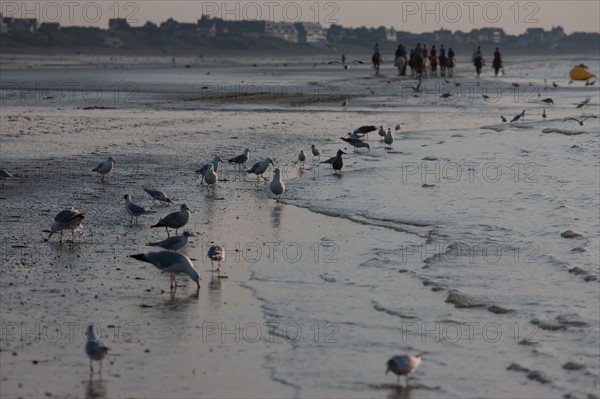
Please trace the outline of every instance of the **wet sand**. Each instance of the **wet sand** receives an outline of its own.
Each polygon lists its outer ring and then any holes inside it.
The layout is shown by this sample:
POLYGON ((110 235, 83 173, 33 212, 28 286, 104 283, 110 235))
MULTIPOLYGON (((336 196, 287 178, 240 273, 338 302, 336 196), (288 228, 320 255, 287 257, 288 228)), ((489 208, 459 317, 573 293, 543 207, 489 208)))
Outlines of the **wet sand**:
MULTIPOLYGON (((94 105, 82 100, 30 103, 3 92, 1 166, 18 175, 1 188, 2 241, 0 295, 2 302, 2 396, 38 397, 48 394, 61 397, 472 397, 557 397, 569 393, 579 396, 597 391, 594 339, 597 330, 597 284, 568 271, 577 264, 590 275, 597 275, 598 221, 582 221, 593 210, 595 186, 584 189, 597 175, 599 123, 589 120, 580 136, 561 134, 579 129, 559 122, 561 117, 577 115, 569 102, 550 109, 551 120, 543 122, 532 116, 509 129, 490 113, 516 114, 524 107, 537 110, 538 105, 503 98, 493 110, 467 103, 427 103, 433 99, 396 98, 401 81, 390 70, 376 79, 365 69, 347 77, 328 70, 324 84, 337 90, 329 96, 305 96, 299 104, 272 93, 242 96, 234 90, 210 91, 210 98, 191 88, 176 90, 150 82, 129 105, 104 99, 94 105), (170 298, 167 276, 126 256, 153 249, 143 244, 165 238, 165 231, 148 227, 176 207, 157 205, 132 228, 119 199, 127 192, 144 205, 152 205, 141 185, 164 189, 178 205, 184 201, 193 212, 187 228, 199 235, 181 252, 193 258, 203 280, 198 298, 190 280, 180 275, 183 286, 170 298), (543 166, 539 176, 548 187, 519 185, 508 175, 496 184, 434 181, 403 174, 407 167, 432 162, 496 161, 508 166, 519 157, 543 166), (216 152, 226 159, 250 147, 252 161, 269 156, 283 169, 288 189, 282 204, 276 204, 265 185, 227 165, 214 195, 201 186, 194 172, 216 152), (353 127, 380 122, 389 126, 404 122, 392 151, 384 150, 373 134, 371 152, 349 153, 341 179, 311 160, 302 171, 296 162, 298 150, 316 144, 326 157, 345 145, 338 138, 353 127), (531 231, 537 232, 541 263, 531 265, 502 258, 490 266, 479 253, 475 262, 447 260, 460 243, 498 243, 506 252, 516 242, 528 242, 531 231), (417 322, 440 326, 497 323, 505 334, 498 342, 490 339, 422 341, 427 332, 409 333, 417 322), (71 205, 85 213, 84 228, 74 245, 43 241, 55 213, 71 205), (386 359, 394 354, 428 352, 410 391, 396 390, 393 377, 384 375, 386 359), (97 374, 90 382, 82 329, 95 322, 111 352, 99 383, 97 374), (205 252, 212 241, 226 245, 225 279, 213 279, 205 252), (110 154, 118 161, 105 185, 91 169, 110 154), (533 336, 538 345, 519 344, 528 334, 523 325, 540 325, 533 336), (574 244, 559 236, 569 227, 585 236, 574 244), (560 367, 569 360, 585 367, 566 372, 560 367), (440 245, 424 253, 410 252, 429 243, 440 245), (561 158, 552 155, 573 145, 579 146, 561 158), (351 98, 349 110, 339 106, 340 98, 351 98), (550 211, 562 204, 570 204, 564 214, 550 211), (508 332, 519 322, 519 341, 508 332), (535 204, 540 203, 545 216, 538 221, 535 204), (548 295, 559 281, 563 294, 548 295), (569 179, 576 169, 585 170, 580 179, 569 179), (568 189, 559 190, 552 181, 559 178, 568 189), (583 201, 577 208, 568 190, 583 201), (580 257, 570 251, 576 247, 583 249, 580 257), (575 350, 579 338, 586 349, 575 350), (519 198, 514 206, 506 197, 519 198)), ((299 73, 288 77, 286 66, 213 72, 209 82, 272 81, 273 75, 304 88, 317 79, 311 67, 290 65, 299 73)), ((597 105, 598 91, 566 87, 560 98, 575 101, 590 94, 597 105)), ((179 89, 179 76, 167 76, 179 89)), ((33 81, 45 81, 45 69, 33 81)), ((112 75, 94 81, 109 84, 112 75)), ((456 80, 468 84, 467 72, 456 80)))

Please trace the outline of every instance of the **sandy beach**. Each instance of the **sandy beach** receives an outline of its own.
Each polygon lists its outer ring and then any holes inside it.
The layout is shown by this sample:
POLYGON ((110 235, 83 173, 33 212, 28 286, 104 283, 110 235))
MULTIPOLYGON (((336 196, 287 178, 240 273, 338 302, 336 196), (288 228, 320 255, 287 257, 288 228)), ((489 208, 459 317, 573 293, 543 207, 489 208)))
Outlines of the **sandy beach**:
MULTIPOLYGON (((598 115, 599 85, 567 84, 572 57, 551 65, 543 56, 521 61, 507 57, 506 76, 495 78, 488 67, 480 80, 475 80, 473 67, 461 58, 454 77, 424 79, 422 93, 414 93, 415 79, 399 76, 388 61, 377 78, 367 65, 346 71, 326 65, 326 58, 308 61, 297 58, 183 60, 173 69, 169 59, 75 57, 56 60, 16 55, 2 61, 0 168, 17 175, 0 187, 1 249, 0 291, 2 327, 0 341, 0 397, 134 398, 193 397, 364 397, 433 398, 460 397, 598 397, 600 217, 599 119, 565 123, 562 118, 598 115), (192 259, 201 276, 199 295, 186 275, 177 277, 182 286, 171 297, 168 276, 127 256, 154 250, 145 243, 166 238, 166 231, 149 227, 184 202, 193 213, 185 229, 196 234, 181 252, 192 259), (281 170, 288 189, 279 204, 264 182, 225 163, 214 194, 201 185, 196 171, 216 153, 226 160, 250 148, 248 166, 269 156, 281 170), (56 213, 72 205, 84 213, 84 227, 73 244, 44 239, 56 213), (375 131, 367 139, 372 149, 356 152, 338 138, 364 124, 393 128, 400 123, 392 149, 385 149, 375 131), (387 358, 402 353, 423 353, 423 363, 411 379, 411 389, 397 388, 395 376, 385 375, 387 358), (101 375, 90 376, 83 332, 93 322, 110 350, 101 375), (121 199, 125 193, 155 211, 131 227, 121 199), (212 242, 222 244, 227 254, 221 269, 226 278, 217 278, 205 253, 212 242), (333 156, 339 148, 348 152, 341 177, 319 162, 333 156), (118 162, 104 185, 92 169, 110 155, 118 162), (166 191, 176 205, 153 205, 142 185, 166 191), (321 160, 296 161, 301 148, 308 154, 312 143, 322 150, 321 160), (510 118, 526 109, 525 117, 515 124, 501 123, 500 115, 510 118), (560 237, 568 229, 580 235, 572 239, 560 237), (448 101, 439 97, 445 91, 454 93, 448 101), (574 108, 588 96, 589 106, 574 108), (554 106, 540 102, 553 97, 554 106)), ((600 74, 598 56, 580 57, 596 75, 600 74)))

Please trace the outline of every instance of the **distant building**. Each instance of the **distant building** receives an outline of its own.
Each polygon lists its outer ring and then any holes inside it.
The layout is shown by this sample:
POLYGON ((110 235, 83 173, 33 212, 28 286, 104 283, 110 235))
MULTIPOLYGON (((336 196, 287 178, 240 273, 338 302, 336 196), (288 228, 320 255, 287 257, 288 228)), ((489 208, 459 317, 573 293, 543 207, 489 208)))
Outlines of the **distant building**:
POLYGON ((215 18, 211 18, 207 16, 203 15, 197 24, 198 28, 198 32, 200 36, 209 37, 216 37, 219 32, 220 23, 222 20, 215 18))
POLYGON ((9 17, 5 17, 7 18, 2 18, 2 22, 6 27, 6 31, 11 32, 26 32, 33 33, 37 31, 38 25, 37 19, 21 19, 9 17))
POLYGON ((270 28, 271 23, 264 21, 223 21, 222 34, 230 36, 238 36, 250 38, 254 38, 255 39, 265 37, 270 28))
POLYGON ((327 41, 327 37, 326 30, 322 27, 320 23, 305 22, 295 23, 296 28, 298 32, 298 43, 305 43, 311 46, 320 48, 325 47, 327 41))
POLYGON ((298 43, 298 31, 293 23, 285 22, 272 22, 268 27, 268 31, 265 32, 266 36, 278 38, 286 41, 294 43, 298 43))
POLYGON ((397 35, 396 31, 392 26, 390 29, 386 29, 386 41, 395 43, 397 40, 397 35))
POLYGON ((43 22, 38 29, 38 32, 45 33, 58 32, 60 29, 60 24, 58 23, 53 23, 43 22))
POLYGON ((196 36, 198 33, 198 27, 196 23, 181 23, 176 21, 172 18, 169 18, 168 20, 160 24, 160 31, 163 35, 171 37, 187 37, 196 36))
POLYGON ((113 19, 109 19, 109 31, 120 30, 128 30, 131 28, 130 27, 126 19, 118 18, 111 18, 113 19))
POLYGON ((104 45, 110 47, 114 48, 118 48, 122 46, 122 43, 119 37, 113 36, 108 36, 104 38, 104 45))

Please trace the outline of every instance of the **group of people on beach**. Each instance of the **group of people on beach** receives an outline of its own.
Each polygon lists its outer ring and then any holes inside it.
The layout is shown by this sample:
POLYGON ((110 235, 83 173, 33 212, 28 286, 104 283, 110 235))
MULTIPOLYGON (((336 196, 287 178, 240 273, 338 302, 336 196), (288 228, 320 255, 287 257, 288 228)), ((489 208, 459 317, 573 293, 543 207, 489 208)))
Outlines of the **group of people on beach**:
MULTIPOLYGON (((453 69, 456 65, 455 52, 451 47, 446 51, 443 43, 438 50, 434 44, 429 50, 426 44, 417 43, 416 47, 407 52, 407 48, 403 44, 399 44, 395 52, 395 57, 394 64, 398 69, 399 76, 406 76, 406 66, 410 68, 412 77, 420 77, 437 76, 438 66, 440 69, 440 76, 453 76, 453 69)), ((474 66, 475 66, 477 77, 480 77, 483 66, 485 66, 485 59, 479 45, 471 58, 474 66)), ((503 69, 502 56, 498 48, 496 47, 492 64, 496 77, 500 72, 504 73, 503 69)), ((379 73, 379 67, 383 60, 379 47, 379 43, 376 43, 372 56, 372 62, 374 66, 376 75, 379 73)))

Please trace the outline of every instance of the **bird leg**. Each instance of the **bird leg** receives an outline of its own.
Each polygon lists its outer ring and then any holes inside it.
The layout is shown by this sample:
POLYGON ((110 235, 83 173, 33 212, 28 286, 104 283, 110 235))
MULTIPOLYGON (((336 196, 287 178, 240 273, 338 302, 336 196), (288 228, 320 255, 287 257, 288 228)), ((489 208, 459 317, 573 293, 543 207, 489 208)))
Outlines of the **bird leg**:
POLYGON ((130 219, 130 227, 133 227, 133 214, 130 219))
POLYGON ((167 227, 165 227, 166 231, 168 235, 169 238, 170 236, 170 235, 167 227))
POLYGON ((94 373, 93 372, 93 368, 92 361, 90 358, 90 374, 94 373))

